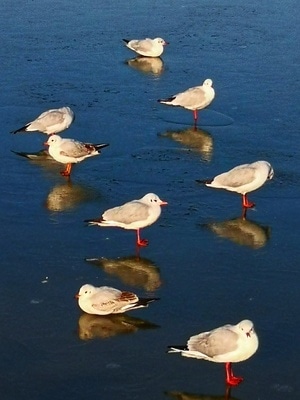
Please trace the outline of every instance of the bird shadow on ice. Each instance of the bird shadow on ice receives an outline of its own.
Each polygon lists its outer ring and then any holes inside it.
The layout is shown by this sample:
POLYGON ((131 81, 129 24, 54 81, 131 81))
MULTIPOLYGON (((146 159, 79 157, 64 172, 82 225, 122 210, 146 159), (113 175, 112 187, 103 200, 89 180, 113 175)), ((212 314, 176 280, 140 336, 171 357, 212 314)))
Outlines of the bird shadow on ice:
POLYGON ((135 256, 120 257, 113 259, 103 257, 97 258, 87 258, 84 260, 102 269, 108 274, 116 277, 121 280, 122 283, 135 287, 142 288, 148 292, 153 292, 159 288, 162 283, 159 269, 151 260, 134 255, 135 256))
POLYGON ((46 170, 55 172, 61 168, 61 164, 55 161, 50 155, 46 149, 42 149, 36 152, 22 152, 11 150, 13 153, 19 156, 28 159, 31 164, 36 165, 45 169, 46 170))
POLYGON ((174 391, 166 391, 165 394, 170 397, 177 400, 239 400, 235 397, 231 397, 231 387, 227 385, 225 391, 224 395, 211 395, 197 394, 184 392, 174 391))
POLYGON ((146 74, 151 74, 155 76, 158 76, 162 74, 164 70, 164 64, 163 60, 159 57, 150 57, 138 56, 138 57, 127 60, 124 62, 132 68, 146 74))
MULTIPOLYGON (((67 179, 62 178, 64 182, 56 184, 50 191, 44 203, 45 208, 52 212, 58 212, 69 211, 84 203, 95 199, 99 197, 99 193, 89 187, 78 184, 73 184, 69 176, 67 179)), ((40 151, 28 153, 29 152, 21 152, 11 151, 15 154, 27 159, 31 163, 40 167, 47 171, 52 173, 59 177, 59 172, 62 164, 57 162, 51 157, 46 149, 41 149, 40 151)))
POLYGON ((271 228, 267 226, 264 226, 254 221, 249 220, 244 217, 235 218, 219 222, 213 222, 202 224, 200 225, 207 228, 219 237, 225 239, 227 239, 238 245, 243 246, 249 247, 255 250, 259 249, 265 246, 270 238, 271 234, 271 228))
POLYGON ((73 209, 86 202, 91 201, 99 197, 99 193, 89 187, 84 186, 80 184, 74 184, 69 180, 65 181, 67 182, 57 184, 52 188, 47 197, 44 203, 46 209, 52 212, 58 212, 69 211, 73 209))
POLYGON ((210 133, 204 130, 192 127, 191 127, 180 130, 167 131, 157 135, 160 137, 165 138, 169 138, 179 143, 185 147, 197 153, 199 153, 202 159, 207 162, 210 162, 212 157, 213 151, 213 139, 210 133))
POLYGON ((192 112, 188 110, 184 110, 176 107, 173 107, 178 109, 172 112, 177 112, 177 116, 171 120, 163 116, 170 115, 170 110, 165 110, 161 112, 165 115, 158 118, 168 123, 179 125, 187 125, 194 129, 206 127, 223 127, 232 125, 234 123, 234 119, 224 114, 214 110, 210 109, 205 109, 200 111, 196 127, 194 124, 193 116, 192 112))
POLYGON ((80 339, 85 341, 95 339, 106 339, 114 336, 135 333, 139 330, 142 330, 159 328, 159 325, 154 324, 145 320, 138 318, 129 316, 125 314, 101 316, 84 313, 80 317, 78 321, 78 335, 80 339))

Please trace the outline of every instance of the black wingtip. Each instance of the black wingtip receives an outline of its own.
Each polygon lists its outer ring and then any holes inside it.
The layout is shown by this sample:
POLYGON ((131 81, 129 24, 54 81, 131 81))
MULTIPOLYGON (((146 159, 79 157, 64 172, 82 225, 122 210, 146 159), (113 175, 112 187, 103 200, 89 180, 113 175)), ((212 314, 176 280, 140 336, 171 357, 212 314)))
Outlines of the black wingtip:
POLYGON ((97 225, 103 221, 102 218, 97 218, 99 219, 94 218, 96 219, 87 219, 82 222, 84 222, 88 224, 88 226, 97 225))
POLYGON ((155 301, 160 300, 160 298, 139 298, 139 300, 138 304, 141 305, 146 306, 151 303, 155 301))
POLYGON ((30 125, 28 124, 25 125, 18 129, 10 132, 12 134, 17 134, 15 133, 24 132, 22 133, 26 132, 26 128, 30 125))
MULTIPOLYGON (((22 157, 29 158, 27 154, 28 153, 13 151, 15 150, 10 150, 11 152, 17 155, 22 157)), ((11 133, 13 133, 12 131, 11 133)))
POLYGON ((183 350, 188 350, 187 346, 183 345, 168 345, 167 348, 169 349, 173 349, 181 351, 181 350, 185 351, 183 350))
POLYGON ((207 179, 205 180, 195 180, 195 182, 202 184, 208 184, 212 183, 213 179, 207 179))
POLYGON ((165 99, 161 99, 157 100, 158 102, 163 103, 168 103, 172 102, 175 98, 175 96, 171 96, 171 97, 165 99))
POLYGON ((123 38, 122 40, 127 44, 129 43, 129 40, 123 38))
POLYGON ((82 222, 84 222, 90 225, 97 223, 96 222, 96 220, 87 219, 82 222))
POLYGON ((101 149, 109 146, 109 144, 98 144, 94 146, 98 149, 101 149))

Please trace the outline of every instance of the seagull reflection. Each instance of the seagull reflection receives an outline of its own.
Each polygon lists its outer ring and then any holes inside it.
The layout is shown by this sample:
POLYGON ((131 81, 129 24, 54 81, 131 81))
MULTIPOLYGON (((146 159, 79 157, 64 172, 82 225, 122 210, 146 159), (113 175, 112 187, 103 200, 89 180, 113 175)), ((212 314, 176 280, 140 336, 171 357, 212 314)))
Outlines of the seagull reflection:
POLYGON ((50 155, 46 149, 42 149, 36 152, 20 152, 14 151, 12 150, 13 153, 19 156, 23 157, 27 159, 32 163, 36 165, 40 166, 46 169, 51 170, 58 169, 61 165, 53 159, 50 155))
POLYGON ((118 335, 134 333, 141 329, 152 329, 157 328, 160 326, 141 319, 129 316, 124 314, 120 315, 116 315, 102 316, 92 315, 84 313, 80 317, 78 321, 78 335, 81 340, 89 340, 97 338, 104 339, 118 335))
POLYGON ((199 129, 195 129, 194 127, 190 127, 184 130, 176 131, 167 131, 159 136, 170 138, 177 142, 178 142, 187 147, 193 151, 200 153, 203 160, 208 162, 211 161, 213 150, 213 139, 209 132, 199 129))
POLYGON ((131 59, 126 61, 126 62, 129 66, 142 72, 148 74, 161 75, 164 70, 164 64, 161 58, 157 57, 138 57, 131 59))
POLYGON ((231 397, 231 387, 227 385, 224 395, 206 395, 189 393, 185 392, 181 392, 175 391, 165 392, 165 394, 174 399, 179 400, 237 400, 237 398, 233 397, 231 397))
POLYGON ((147 259, 135 256, 122 257, 124 258, 108 259, 103 257, 99 258, 87 258, 86 261, 102 268, 107 273, 118 277, 124 284, 136 287, 140 287, 147 291, 156 291, 161 285, 161 281, 159 269, 155 265, 153 262, 147 259))
POLYGON ((41 160, 50 160, 54 161, 54 160, 50 155, 46 149, 41 149, 40 151, 36 152, 29 153, 25 152, 20 152, 14 151, 12 150, 13 153, 25 158, 32 160, 40 161, 41 160))
POLYGON ((253 221, 248 220, 242 217, 237 218, 228 220, 227 221, 210 223, 203 225, 207 227, 219 237, 228 239, 237 244, 242 246, 246 246, 254 249, 258 249, 264 247, 268 241, 270 237, 271 230, 269 227, 263 226, 253 221))
POLYGON ((70 181, 54 186, 50 193, 49 193, 45 202, 45 206, 49 211, 60 212, 64 211, 68 211, 72 209, 89 200, 96 198, 99 194, 95 194, 91 188, 76 184, 75 185, 70 181))

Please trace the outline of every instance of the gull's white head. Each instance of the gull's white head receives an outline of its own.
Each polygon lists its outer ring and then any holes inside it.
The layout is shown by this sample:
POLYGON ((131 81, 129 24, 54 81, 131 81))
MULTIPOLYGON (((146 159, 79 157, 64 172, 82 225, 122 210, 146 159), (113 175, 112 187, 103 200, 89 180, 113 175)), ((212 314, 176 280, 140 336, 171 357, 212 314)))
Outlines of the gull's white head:
POLYGON ((269 162, 265 161, 258 161, 254 163, 253 163, 265 176, 266 174, 266 179, 272 180, 270 179, 272 179, 274 175, 274 171, 273 168, 269 162))
POLYGON ((143 202, 149 205, 158 205, 160 206, 169 204, 167 202, 160 199, 156 194, 152 193, 148 193, 140 199, 143 202))
POLYGON ((75 296, 78 298, 89 297, 93 295, 95 293, 96 289, 93 285, 89 284, 84 284, 80 289, 77 295, 75 296))
POLYGON ((75 115, 73 111, 72 111, 70 107, 66 106, 67 107, 62 107, 60 110, 66 114, 68 114, 68 115, 72 120, 72 122, 75 118, 75 115))
POLYGON ((62 107, 60 110, 62 111, 73 115, 74 113, 71 109, 70 107, 66 106, 67 107, 62 107))
POLYGON ((212 87, 213 83, 213 81, 212 80, 208 78, 209 79, 204 80, 203 85, 203 86, 207 86, 212 87))
POLYGON ((59 145, 61 143, 62 139, 59 135, 50 135, 46 143, 45 144, 50 146, 51 145, 59 145))
POLYGON ((238 329, 242 331, 247 337, 251 337, 251 335, 255 333, 254 329, 254 325, 252 321, 248 320, 242 320, 238 325, 238 329))
POLYGON ((159 44, 163 45, 163 46, 168 44, 169 43, 164 40, 165 39, 159 38, 155 38, 154 41, 155 42, 159 44))

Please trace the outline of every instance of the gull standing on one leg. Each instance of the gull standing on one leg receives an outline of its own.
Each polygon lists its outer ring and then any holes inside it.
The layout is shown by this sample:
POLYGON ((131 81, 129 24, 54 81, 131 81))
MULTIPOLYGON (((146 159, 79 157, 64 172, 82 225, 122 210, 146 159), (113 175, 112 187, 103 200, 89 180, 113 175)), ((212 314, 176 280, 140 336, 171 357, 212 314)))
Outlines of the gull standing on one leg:
POLYGON ((197 126, 198 115, 198 111, 203 109, 210 105, 213 100, 215 96, 215 92, 212 86, 213 84, 212 79, 206 79, 201 86, 192 87, 183 92, 181 92, 170 97, 165 99, 159 99, 158 102, 164 104, 172 106, 178 106, 193 111, 194 119, 194 126, 197 126))
POLYGON ((162 201, 155 193, 149 193, 138 200, 133 200, 120 206, 109 209, 103 213, 101 217, 97 219, 85 220, 91 225, 97 225, 105 227, 111 226, 112 227, 118 227, 129 230, 136 230, 137 239, 136 242, 137 246, 148 246, 148 240, 140 238, 140 229, 151 225, 159 219, 161 212, 161 206, 169 204, 165 201, 162 201))
POLYGON ((218 328, 190 337, 190 338, 185 346, 169 346, 169 352, 180 352, 182 356, 196 358, 219 363, 225 363, 226 378, 226 382, 228 385, 235 386, 242 382, 244 378, 234 376, 232 369, 232 363, 244 361, 251 357, 257 350, 259 343, 258 338, 255 332, 253 322, 249 320, 244 320, 235 325, 228 324, 218 328))
POLYGON ((272 179, 274 175, 274 171, 270 163, 266 161, 257 161, 253 163, 240 165, 209 180, 196 180, 197 182, 202 183, 209 187, 223 189, 241 194, 242 196, 242 205, 244 209, 255 207, 255 203, 249 201, 247 196, 250 192, 254 191, 263 186, 266 181, 272 179))

